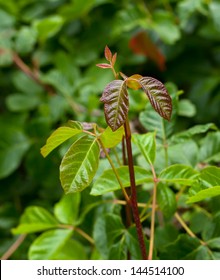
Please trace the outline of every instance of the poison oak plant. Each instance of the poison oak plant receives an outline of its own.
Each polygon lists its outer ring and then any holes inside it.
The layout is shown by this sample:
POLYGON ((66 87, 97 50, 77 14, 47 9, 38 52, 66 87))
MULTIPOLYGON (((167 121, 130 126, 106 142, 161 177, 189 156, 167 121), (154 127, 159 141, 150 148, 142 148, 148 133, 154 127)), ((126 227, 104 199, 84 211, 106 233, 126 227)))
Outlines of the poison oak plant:
POLYGON ((28 250, 30 259, 142 259, 219 259, 219 231, 216 226, 220 220, 220 216, 217 212, 213 218, 197 203, 220 195, 220 168, 208 164, 219 160, 220 133, 214 124, 197 125, 185 131, 173 134, 173 128, 178 112, 178 98, 180 93, 170 84, 164 85, 153 77, 143 77, 138 74, 128 77, 124 74, 115 70, 116 57, 106 45, 105 52, 105 57, 108 63, 96 64, 101 68, 112 69, 115 79, 105 86, 101 99, 104 104, 104 112, 106 121, 108 125, 105 129, 94 123, 85 123, 71 120, 64 126, 60 127, 51 134, 46 143, 41 149, 41 153, 45 158, 56 148, 67 140, 72 144, 64 154, 60 167, 60 178, 65 194, 54 207, 54 215, 42 207, 32 206, 26 208, 19 225, 13 229, 13 234, 25 234, 39 232, 44 232, 36 238, 28 250), (147 109, 140 114, 140 121, 149 132, 143 134, 131 133, 129 118, 129 98, 135 89, 148 97, 147 109), (198 235, 193 232, 182 216, 186 211, 186 215, 194 215, 191 222, 198 235), (95 218, 91 229, 85 226, 85 220, 95 218), (207 133, 204 139, 192 140, 203 133, 207 133), (177 228, 176 221, 180 225, 186 234, 177 228), (201 218, 203 218, 206 228, 201 227, 201 218), (88 196, 90 190, 90 196, 97 199, 89 201, 88 196), (87 194, 83 200, 83 193, 87 194), (82 237, 85 242, 82 246, 82 237), (169 95, 166 88, 169 88, 169 95), (89 246, 89 250, 84 249, 89 246))
POLYGON ((152 259, 154 227, 154 221, 156 202, 156 188, 158 181, 153 166, 151 164, 154 183, 152 217, 151 235, 151 240, 148 258, 147 255, 141 223, 138 209, 135 176, 134 166, 132 154, 131 133, 128 116, 129 106, 129 98, 128 87, 134 89, 142 88, 148 97, 153 108, 165 119, 170 120, 172 109, 172 101, 164 85, 159 81, 150 77, 143 77, 138 74, 128 77, 122 73, 116 73, 114 66, 117 58, 117 54, 112 55, 110 50, 106 45, 105 50, 105 58, 109 63, 96 64, 101 68, 111 68, 116 78, 106 86, 100 99, 104 104, 104 110, 106 122, 110 128, 109 133, 109 139, 105 138, 105 143, 102 138, 105 133, 99 133, 99 128, 94 123, 92 132, 85 131, 80 123, 72 122, 70 127, 59 128, 48 140, 46 145, 42 148, 41 152, 43 156, 47 156, 49 152, 65 140, 75 135, 78 136, 64 157, 60 167, 60 177, 63 188, 66 193, 74 192, 78 192, 88 187, 96 173, 98 166, 100 153, 100 149, 102 149, 109 161, 124 195, 127 205, 131 208, 136 227, 141 254, 143 259, 152 259), (119 138, 125 139, 131 191, 130 196, 126 191, 120 177, 112 162, 106 149, 111 147, 114 134, 119 138), (118 79, 119 75, 124 79, 118 79))

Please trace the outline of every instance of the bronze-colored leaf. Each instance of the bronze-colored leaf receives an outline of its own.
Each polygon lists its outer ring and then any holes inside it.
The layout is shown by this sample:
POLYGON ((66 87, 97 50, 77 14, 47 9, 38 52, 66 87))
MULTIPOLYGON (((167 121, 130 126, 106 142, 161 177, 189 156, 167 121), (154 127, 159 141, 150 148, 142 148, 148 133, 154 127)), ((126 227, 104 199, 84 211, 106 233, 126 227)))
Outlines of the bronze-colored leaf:
POLYGON ((105 88, 101 98, 100 100, 105 103, 104 104, 104 108, 105 116, 107 124, 111 127, 112 131, 116 131, 119 127, 123 125, 126 120, 128 112, 129 103, 126 82, 121 80, 115 80, 111 82, 105 87, 105 88))
POLYGON ((104 52, 106 60, 109 61, 111 61, 112 57, 112 53, 108 46, 106 44, 104 52))
POLYGON ((150 77, 144 77, 138 80, 142 88, 147 95, 153 108, 154 108, 157 113, 165 119, 170 120, 172 111, 172 100, 165 87, 161 82, 154 78, 150 77))
POLYGON ((105 63, 100 63, 95 65, 98 67, 101 68, 111 68, 113 67, 109 64, 105 63))

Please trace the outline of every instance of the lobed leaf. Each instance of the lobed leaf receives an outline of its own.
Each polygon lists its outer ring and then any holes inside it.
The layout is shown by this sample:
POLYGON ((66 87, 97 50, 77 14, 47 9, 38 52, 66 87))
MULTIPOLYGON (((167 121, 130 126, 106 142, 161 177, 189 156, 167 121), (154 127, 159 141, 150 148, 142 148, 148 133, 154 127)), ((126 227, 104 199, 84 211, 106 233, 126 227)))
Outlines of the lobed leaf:
POLYGON ((100 100, 105 103, 104 104, 104 108, 105 116, 107 124, 111 127, 112 131, 115 131, 121 126, 125 123, 127 117, 129 104, 126 82, 121 80, 113 80, 115 81, 110 82, 105 88, 101 98, 100 100))
POLYGON ((151 77, 144 77, 138 80, 142 88, 147 95, 149 99, 151 104, 155 110, 161 116, 165 119, 170 120, 172 111, 172 102, 171 98, 166 89, 164 85, 159 81, 158 80, 151 77))
POLYGON ((41 148, 41 154, 45 157, 52 151, 61 144, 73 136, 83 131, 80 129, 76 129, 69 127, 60 127, 56 130, 55 130, 47 140, 45 145, 41 148))
MULTIPOLYGON (((120 189, 120 186, 114 173, 112 169, 108 169, 103 172, 103 173, 94 183, 90 194, 96 196, 100 195, 120 189)), ((139 185, 143 183, 149 182, 153 181, 151 173, 145 169, 138 166, 134 166, 135 173, 136 185, 139 185)), ((124 187, 129 187, 130 185, 129 171, 127 166, 122 166, 118 168, 116 168, 116 169, 124 187)))
POLYGON ((70 193, 82 191, 84 189, 90 184, 96 172, 98 167, 100 150, 98 143, 97 144, 97 139, 89 135, 85 135, 73 143, 63 158, 60 167, 60 177, 61 183, 65 193, 70 193))
POLYGON ((161 172, 159 176, 160 181, 165 182, 171 182, 180 184, 189 185, 193 184, 198 177, 199 175, 199 173, 191 167, 186 165, 180 164, 174 164, 163 170, 161 172))

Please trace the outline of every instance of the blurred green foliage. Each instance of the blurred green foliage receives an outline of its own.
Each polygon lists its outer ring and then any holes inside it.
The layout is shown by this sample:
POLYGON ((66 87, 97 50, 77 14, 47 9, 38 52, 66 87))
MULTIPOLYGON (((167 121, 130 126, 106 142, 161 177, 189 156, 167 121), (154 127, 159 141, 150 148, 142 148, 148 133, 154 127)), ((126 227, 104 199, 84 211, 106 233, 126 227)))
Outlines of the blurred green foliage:
MULTIPOLYGON (((44 221, 48 229, 57 220, 51 215, 55 202, 55 218, 66 224, 65 212, 60 205, 62 193, 59 178, 59 163, 69 143, 45 159, 40 155, 40 149, 53 130, 70 119, 85 122, 97 122, 101 127, 106 128, 101 104, 99 100, 104 86, 113 79, 111 71, 103 71, 95 66, 103 58, 103 51, 106 44, 119 54, 117 67, 127 75, 138 73, 144 76, 152 76, 166 83, 175 105, 171 123, 164 123, 149 109, 149 105, 140 92, 132 92, 130 100, 130 116, 136 131, 157 130, 158 144, 166 141, 169 145, 169 160, 170 164, 181 163, 195 167, 202 164, 220 165, 220 133, 215 131, 220 124, 220 3, 216 0, 174 0, 138 1, 124 0, 120 1, 108 0, 37 0, 0 0, 0 132, 0 256, 4 253, 15 240, 10 230, 16 226, 22 213, 29 211, 34 215, 41 211, 47 211, 48 221, 44 221), (143 32, 154 46, 144 53, 141 41, 133 41, 135 47, 130 44, 138 32, 143 32), (154 52, 160 52, 164 60, 164 69, 162 72, 158 61, 152 58, 154 52), (192 131, 187 130, 197 123, 206 125, 192 131), (34 205, 40 208, 26 208, 34 205)), ((131 229, 125 231, 118 214, 122 209, 117 205, 102 204, 102 198, 90 196, 88 189, 80 195, 79 213, 74 214, 73 220, 80 220, 80 227, 97 241, 97 250, 89 251, 88 241, 76 232, 71 240, 68 228, 63 236, 60 229, 52 229, 44 233, 51 244, 58 242, 56 247, 47 258, 69 259, 80 258, 124 258, 123 251, 118 252, 117 247, 128 248, 138 256, 136 243, 131 249, 128 244, 137 237, 131 229), (110 238, 107 227, 111 221, 119 235, 110 238), (58 250, 60 240, 68 240, 62 253, 58 250), (79 249, 74 253, 67 250, 71 245, 79 249), (103 219, 96 219, 103 212, 103 219), (100 240, 101 229, 104 234, 100 240), (105 238, 107 243, 100 244, 105 238), (84 218, 89 214, 89 219, 84 218)), ((199 243, 169 223, 156 229, 156 247, 159 259, 184 258, 197 259, 220 258, 219 247, 219 196, 207 201, 206 210, 199 211, 200 206, 189 209, 180 201, 178 206, 183 210, 184 218, 197 233, 209 242, 215 252, 201 248, 199 243), (203 228, 199 227, 200 215, 205 215, 203 228), (183 250, 183 244, 187 244, 183 250)), ((41 242, 42 235, 34 232, 28 236, 11 258, 18 259, 33 258, 42 258, 41 251, 45 244, 41 242)), ((159 149, 155 165, 157 170, 166 165, 163 149, 159 149)), ((108 166, 103 158, 100 173, 108 166)), ((161 200, 167 191, 165 187, 160 193, 161 200)), ((172 210, 166 209, 168 217, 172 210)), ((190 192, 197 192, 196 188, 190 192)))

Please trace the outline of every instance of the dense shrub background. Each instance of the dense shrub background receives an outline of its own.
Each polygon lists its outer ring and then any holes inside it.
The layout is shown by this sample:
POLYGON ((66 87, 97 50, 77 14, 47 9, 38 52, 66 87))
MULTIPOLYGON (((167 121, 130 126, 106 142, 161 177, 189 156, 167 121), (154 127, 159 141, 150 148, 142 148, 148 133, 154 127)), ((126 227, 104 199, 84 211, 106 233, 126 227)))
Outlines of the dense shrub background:
MULTIPOLYGON (((99 98, 105 85, 113 78, 110 70, 103 71, 94 65, 102 61, 105 44, 118 53, 118 68, 128 75, 135 73, 154 77, 164 82, 168 82, 173 91, 181 90, 177 119, 175 123, 174 132, 182 131, 196 124, 214 123, 219 127, 220 99, 220 4, 218 0, 158 0, 154 1, 77 0, 70 1, 64 0, 10 0, 6 1, 0 0, 0 132, 0 254, 2 255, 17 238, 10 230, 17 225, 20 217, 26 207, 32 205, 41 206, 50 211, 63 194, 60 184, 58 171, 61 158, 66 148, 62 147, 45 159, 40 154, 40 149, 52 131, 69 119, 88 122, 96 122, 101 126, 106 127, 99 98), (162 72, 158 58, 158 51, 164 56, 165 66, 162 72), (134 41, 138 32, 142 32, 144 38, 134 41), (135 44, 136 52, 130 45, 135 44)), ((186 213, 185 217, 194 231, 200 235, 203 230, 198 221, 204 218, 204 228, 207 218, 216 220, 215 237, 219 236, 219 196, 207 202, 205 210, 195 214, 194 209, 186 213)), ((135 91, 132 97, 130 113, 134 129, 141 132, 145 131, 144 125, 138 120, 139 114, 145 108, 146 104, 135 91)), ((27 258, 27 250, 37 234, 30 234, 12 256, 13 260, 27 258)), ((220 138, 218 134, 214 143, 210 141, 215 148, 214 163, 218 167, 220 160, 220 138)), ((92 234, 94 211, 81 225, 85 231, 92 234)), ((101 199, 89 196, 87 190, 82 193, 82 206, 101 199)), ((178 234, 178 228, 174 231, 168 227, 160 229, 166 241, 170 238, 163 233, 172 231, 174 240, 178 234)), ((169 254, 163 251, 160 258, 170 258, 169 254)), ((85 245, 89 245, 80 236, 76 236, 85 245)), ((165 241, 158 239, 158 248, 165 241)), ((185 257, 177 254, 174 258, 185 257)), ((196 154, 200 151, 192 148, 196 154)), ((201 258, 208 258, 201 253, 201 258)), ((168 251, 172 252, 173 244, 168 251)), ((181 244, 181 237, 177 243, 181 244)), ((160 235, 160 230, 155 234, 160 235)))

